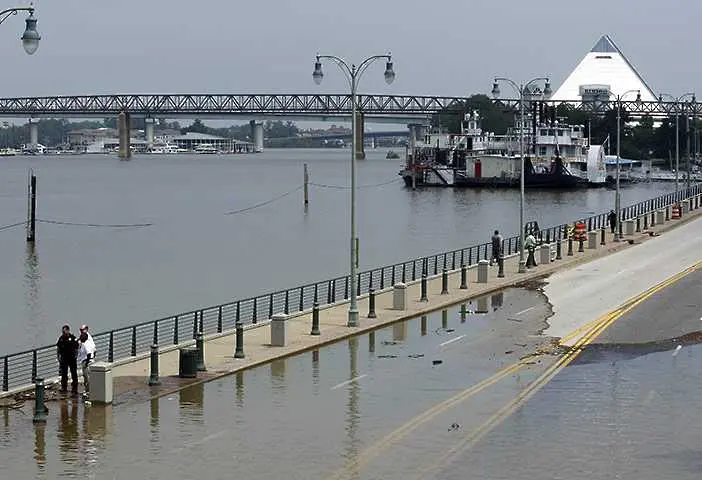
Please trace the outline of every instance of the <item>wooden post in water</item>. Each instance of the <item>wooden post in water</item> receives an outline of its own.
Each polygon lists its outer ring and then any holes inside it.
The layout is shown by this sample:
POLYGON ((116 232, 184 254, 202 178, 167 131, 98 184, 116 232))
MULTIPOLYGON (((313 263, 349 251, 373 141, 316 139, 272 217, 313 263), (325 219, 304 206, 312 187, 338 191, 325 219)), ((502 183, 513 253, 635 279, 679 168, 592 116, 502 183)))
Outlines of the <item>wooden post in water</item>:
POLYGON ((34 175, 33 171, 30 171, 30 175, 28 187, 28 217, 27 236, 26 238, 27 242, 34 242, 36 237, 36 206, 37 184, 36 175, 34 175))
POLYGON ((309 202, 309 192, 308 188, 309 182, 309 178, 307 165, 305 162, 304 167, 304 184, 303 182, 304 190, 304 203, 305 209, 307 209, 309 202))

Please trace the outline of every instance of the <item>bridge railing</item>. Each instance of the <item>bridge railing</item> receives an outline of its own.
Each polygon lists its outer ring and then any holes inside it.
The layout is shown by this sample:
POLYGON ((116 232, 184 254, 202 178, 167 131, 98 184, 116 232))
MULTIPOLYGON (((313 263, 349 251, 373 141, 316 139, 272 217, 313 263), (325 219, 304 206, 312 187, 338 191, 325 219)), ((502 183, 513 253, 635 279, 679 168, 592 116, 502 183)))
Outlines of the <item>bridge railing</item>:
MULTIPOLYGON (((98 360, 114 362, 147 354, 151 345, 170 346, 193 340, 199 330, 206 334, 216 334, 234 329, 237 322, 253 324, 268 320, 276 313, 292 314, 311 309, 314 303, 328 305, 349 299, 349 276, 342 276, 323 281, 187 312, 100 333, 94 335, 98 360)), ((357 296, 367 294, 371 288, 377 290, 390 287, 397 282, 410 282, 421 278, 422 274, 429 276, 440 275, 444 269, 455 270, 463 265, 473 266, 483 259, 489 259, 491 243, 484 243, 423 257, 358 273, 357 296)), ((0 357, 2 367, 1 392, 31 385, 37 377, 48 378, 59 374, 55 346, 46 346, 0 357)), ((627 206, 621 209, 621 220, 649 213, 689 197, 702 194, 701 184, 627 206)), ((541 229, 541 239, 547 241, 566 238, 568 229, 566 223, 541 229)), ((607 227, 607 212, 583 218, 589 230, 607 227)), ((504 253, 510 255, 519 251, 519 235, 504 238, 504 253)))

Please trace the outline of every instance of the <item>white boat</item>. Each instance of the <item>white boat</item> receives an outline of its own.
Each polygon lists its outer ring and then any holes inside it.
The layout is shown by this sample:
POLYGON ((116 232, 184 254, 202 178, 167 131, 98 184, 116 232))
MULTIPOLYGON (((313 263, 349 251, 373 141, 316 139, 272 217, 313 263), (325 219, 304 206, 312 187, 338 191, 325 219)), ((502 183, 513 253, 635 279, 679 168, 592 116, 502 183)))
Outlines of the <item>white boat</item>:
POLYGON ((196 146, 194 150, 195 153, 202 154, 215 154, 219 153, 217 149, 214 145, 208 144, 201 144, 197 146, 196 146))
POLYGON ((2 148, 4 149, 0 149, 0 156, 4 157, 7 156, 16 156, 18 151, 12 148, 2 148))

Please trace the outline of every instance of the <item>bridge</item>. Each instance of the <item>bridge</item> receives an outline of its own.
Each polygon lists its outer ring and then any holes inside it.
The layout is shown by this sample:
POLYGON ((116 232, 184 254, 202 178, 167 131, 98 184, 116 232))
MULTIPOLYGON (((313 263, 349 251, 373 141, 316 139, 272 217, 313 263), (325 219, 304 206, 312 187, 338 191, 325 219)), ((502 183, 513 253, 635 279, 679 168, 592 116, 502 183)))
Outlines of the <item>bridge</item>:
MULTIPOLYGON (((120 157, 130 157, 128 125, 130 116, 153 118, 202 117, 231 117, 266 118, 283 116, 309 120, 351 117, 351 94, 119 94, 115 95, 92 95, 0 98, 0 117, 22 117, 31 119, 45 117, 72 117, 76 118, 118 116, 120 129, 120 157)), ((363 125, 365 116, 398 123, 424 123, 428 116, 445 111, 462 111, 469 97, 405 95, 357 95, 359 139, 363 137, 363 125)), ((621 101, 621 107, 634 117, 649 116, 656 118, 665 118, 676 112, 696 116, 700 106, 698 102, 621 101)), ((569 109, 600 115, 615 108, 618 102, 609 100, 584 101, 580 100, 547 102, 554 106, 567 105, 569 109)), ((262 150, 263 138, 262 124, 252 120, 252 135, 256 150, 262 150)), ((518 111, 519 99, 499 100, 505 109, 518 111)), ((38 144, 37 124, 30 126, 30 144, 38 144)), ((153 123, 147 122, 147 142, 153 142, 153 123)))

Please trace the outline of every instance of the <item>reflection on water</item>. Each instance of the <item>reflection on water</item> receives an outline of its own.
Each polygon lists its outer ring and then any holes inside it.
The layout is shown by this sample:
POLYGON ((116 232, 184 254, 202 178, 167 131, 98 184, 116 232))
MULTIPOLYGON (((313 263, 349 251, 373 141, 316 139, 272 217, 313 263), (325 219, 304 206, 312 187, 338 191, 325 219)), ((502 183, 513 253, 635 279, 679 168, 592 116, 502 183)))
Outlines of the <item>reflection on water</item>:
POLYGON ((401 321, 393 325, 393 341, 398 342, 402 342, 402 343, 406 342, 407 338, 407 321, 401 321))
POLYGON ((244 371, 238 371, 235 375, 235 393, 236 403, 237 407, 243 408, 244 406, 245 387, 244 386, 244 371))
POLYGON ((444 330, 448 329, 448 310, 445 309, 441 311, 441 325, 444 330))
POLYGON ((479 297, 476 301, 476 308, 475 313, 480 314, 484 314, 489 313, 488 304, 488 296, 481 296, 483 297, 479 297))
POLYGON ((179 405, 182 418, 189 420, 194 420, 198 422, 203 422, 204 392, 205 384, 201 382, 179 391, 179 405))
POLYGON ((499 292, 491 296, 491 305, 493 309, 493 311, 497 311, 498 309, 502 307, 504 299, 504 294, 503 292, 499 292))
POLYGON ((66 463, 74 463, 73 458, 77 448, 79 434, 78 423, 78 411, 77 402, 73 401, 62 401, 59 405, 59 427, 57 432, 59 449, 63 455, 62 457, 66 463))
POLYGON ((375 353, 376 341, 376 335, 375 331, 371 331, 368 336, 369 340, 369 352, 371 353, 375 353))
MULTIPOLYGON (((347 387, 348 395, 348 399, 346 405, 345 426, 346 436, 344 440, 344 451, 343 455, 345 459, 350 460, 357 457, 360 449, 361 444, 358 432, 361 414, 360 415, 359 400, 361 387, 358 381, 350 381, 359 376, 358 365, 358 353, 359 337, 348 339, 349 365, 349 377, 350 383, 347 387)), ((356 474, 353 478, 359 478, 356 474)))
POLYGON ((39 268, 39 262, 37 248, 35 242, 27 242, 26 246, 24 263, 25 269, 23 281, 24 285, 24 293, 27 312, 27 318, 26 327, 27 333, 33 340, 32 344, 36 346, 42 343, 42 333, 46 327, 43 317, 41 305, 40 290, 40 286, 41 274, 39 268))
POLYGON ((45 468, 46 460, 46 423, 38 423, 34 425, 35 440, 34 445, 34 459, 39 471, 43 472, 45 468))
POLYGON ((422 315, 420 321, 420 335, 422 336, 426 336, 427 332, 427 315, 422 315))

